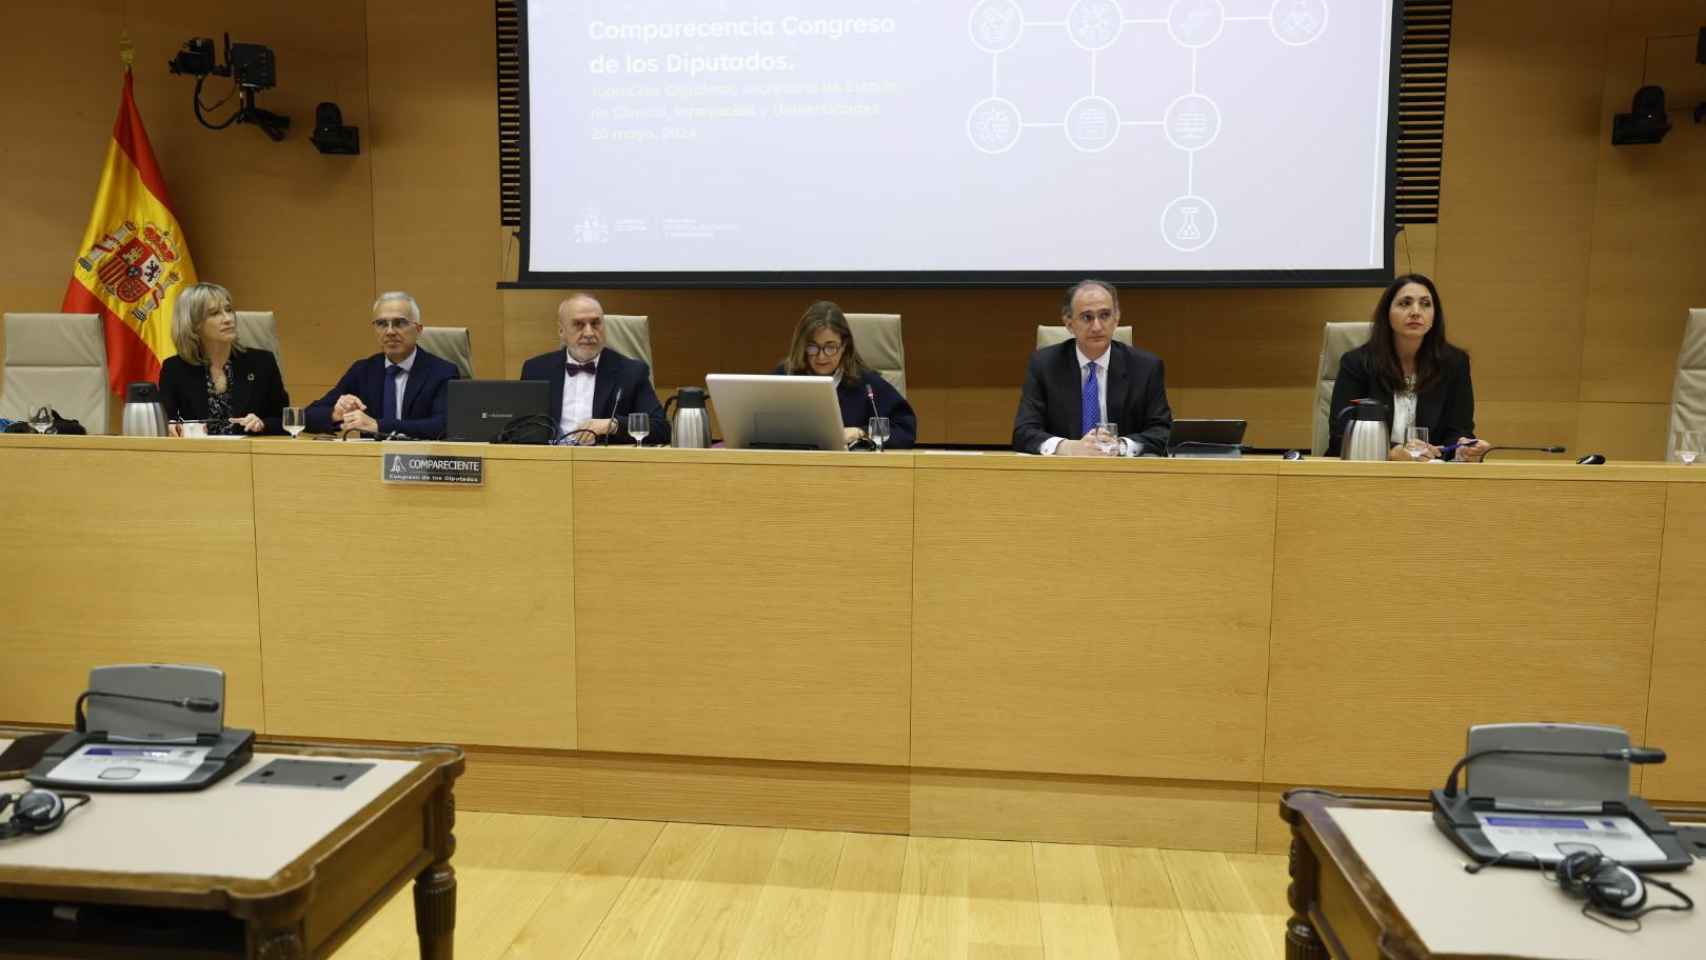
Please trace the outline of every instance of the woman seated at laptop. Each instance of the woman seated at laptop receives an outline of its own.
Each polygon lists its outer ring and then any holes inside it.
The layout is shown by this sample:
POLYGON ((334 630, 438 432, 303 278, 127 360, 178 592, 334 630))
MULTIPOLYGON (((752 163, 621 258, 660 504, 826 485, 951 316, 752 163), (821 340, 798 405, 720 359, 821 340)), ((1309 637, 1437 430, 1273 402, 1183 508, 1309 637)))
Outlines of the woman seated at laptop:
POLYGON ((1393 410, 1389 460, 1454 459, 1460 461, 1480 461, 1491 445, 1474 437, 1474 399, 1468 354, 1447 342, 1443 307, 1432 279, 1416 273, 1397 277, 1382 294, 1375 310, 1369 342, 1344 354, 1329 408, 1329 456, 1339 454, 1345 422, 1339 415, 1356 399, 1371 398, 1393 410), (1407 429, 1413 426, 1428 429, 1427 441, 1407 443, 1407 429))
POLYGON ((282 433, 282 410, 290 403, 274 354, 265 350, 245 348, 238 340, 231 296, 227 288, 211 283, 196 283, 181 291, 173 312, 172 337, 177 355, 162 362, 159 379, 162 406, 168 421, 205 421, 207 434, 282 433))
POLYGON ((807 308, 796 327, 788 356, 775 370, 778 374, 832 376, 834 380, 847 442, 869 439, 865 428, 873 417, 887 417, 890 423, 890 436, 883 446, 894 448, 912 448, 916 443, 917 417, 907 400, 879 374, 867 367, 860 357, 844 312, 834 303, 820 300, 807 308))

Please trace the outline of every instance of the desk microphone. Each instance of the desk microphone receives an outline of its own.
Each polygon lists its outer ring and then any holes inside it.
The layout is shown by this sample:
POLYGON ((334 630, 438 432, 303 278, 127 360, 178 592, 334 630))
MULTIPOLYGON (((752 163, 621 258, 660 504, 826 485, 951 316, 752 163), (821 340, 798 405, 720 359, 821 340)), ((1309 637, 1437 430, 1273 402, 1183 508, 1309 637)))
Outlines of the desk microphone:
POLYGON ((1492 748, 1471 752, 1458 761, 1449 774, 1443 791, 1446 796, 1456 797, 1458 793, 1458 775, 1473 760, 1492 755, 1531 755, 1594 758, 1626 761, 1633 764, 1654 764, 1666 762, 1666 753, 1663 749, 1646 747, 1626 747, 1620 749, 1600 751, 1582 751, 1527 748, 1492 748))
POLYGON ((84 714, 84 704, 87 699, 94 697, 154 703, 174 706, 197 713, 212 713, 220 710, 220 700, 202 697, 166 698, 93 690, 86 690, 77 697, 74 707, 75 731, 86 732, 86 718, 84 714))
POLYGON ((1500 444, 1491 447, 1483 457, 1489 456, 1494 452, 1504 450, 1535 452, 1551 454, 1561 454, 1567 452, 1565 446, 1560 445, 1538 446, 1517 446, 1500 444))
POLYGON ((612 401, 608 418, 611 422, 610 427, 600 440, 608 446, 609 438, 617 428, 616 417, 616 412, 622 396, 622 389, 618 386, 612 401))

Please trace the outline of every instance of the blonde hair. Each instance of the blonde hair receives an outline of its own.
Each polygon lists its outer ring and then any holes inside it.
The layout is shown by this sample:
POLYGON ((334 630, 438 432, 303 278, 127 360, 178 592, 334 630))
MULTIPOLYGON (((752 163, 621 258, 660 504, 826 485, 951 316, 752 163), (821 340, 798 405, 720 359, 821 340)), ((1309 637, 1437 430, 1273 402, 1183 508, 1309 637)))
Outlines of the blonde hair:
MULTIPOLYGON (((171 334, 177 354, 191 365, 205 365, 206 361, 201 335, 201 326, 208 314, 222 304, 229 305, 233 302, 230 293, 223 285, 201 282, 190 285, 180 293, 174 307, 171 334)), ((239 341, 233 343, 233 349, 239 352, 244 349, 239 341)))
POLYGON ((859 355, 850 327, 843 312, 836 303, 828 301, 818 301, 807 308, 797 325, 784 367, 786 374, 795 375, 812 373, 806 355, 806 347, 817 331, 827 328, 840 337, 843 347, 838 368, 844 383, 860 383, 868 369, 859 355))

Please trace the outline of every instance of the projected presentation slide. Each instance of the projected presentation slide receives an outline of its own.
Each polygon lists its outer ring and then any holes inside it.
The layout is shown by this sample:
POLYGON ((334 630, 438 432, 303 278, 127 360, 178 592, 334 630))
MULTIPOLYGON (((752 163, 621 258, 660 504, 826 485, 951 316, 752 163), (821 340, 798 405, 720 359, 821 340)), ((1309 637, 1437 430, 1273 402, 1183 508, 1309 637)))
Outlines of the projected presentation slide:
POLYGON ((1101 275, 1142 280, 1145 274, 1231 277, 1252 272, 1300 271, 1321 279, 1387 269, 1393 0, 533 0, 526 5, 527 272, 535 277, 652 274, 693 277, 852 274, 899 276, 1101 275))

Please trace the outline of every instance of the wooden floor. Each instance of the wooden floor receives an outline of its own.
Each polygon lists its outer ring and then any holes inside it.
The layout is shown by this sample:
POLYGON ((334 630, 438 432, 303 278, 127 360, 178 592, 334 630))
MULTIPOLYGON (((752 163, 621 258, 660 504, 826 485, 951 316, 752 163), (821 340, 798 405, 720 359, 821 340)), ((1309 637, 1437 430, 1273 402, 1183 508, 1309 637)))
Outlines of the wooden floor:
MULTIPOLYGON (((830 958, 899 957, 1011 960, 1122 958, 1282 960, 1287 872, 1285 857, 1112 847, 894 836, 670 823, 471 813, 458 815, 455 865, 459 880, 457 960, 496 958, 830 958)), ((406 888, 334 955, 339 960, 387 960, 417 956, 411 895, 406 888)))

